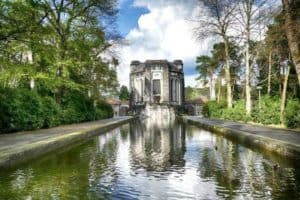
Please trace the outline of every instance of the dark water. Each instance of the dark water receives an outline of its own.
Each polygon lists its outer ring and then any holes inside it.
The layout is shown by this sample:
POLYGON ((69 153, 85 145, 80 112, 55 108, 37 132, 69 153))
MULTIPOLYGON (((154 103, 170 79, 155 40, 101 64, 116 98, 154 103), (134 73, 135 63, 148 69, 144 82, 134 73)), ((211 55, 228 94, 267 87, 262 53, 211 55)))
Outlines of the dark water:
POLYGON ((99 136, 83 144, 45 156, 13 169, 0 170, 0 199, 183 199, 299 199, 300 193, 300 167, 293 163, 282 158, 267 156, 255 150, 251 150, 239 144, 234 143, 222 137, 204 130, 177 122, 173 123, 163 122, 159 125, 149 121, 131 123, 99 136), (277 162, 280 166, 276 171, 273 167, 277 162))

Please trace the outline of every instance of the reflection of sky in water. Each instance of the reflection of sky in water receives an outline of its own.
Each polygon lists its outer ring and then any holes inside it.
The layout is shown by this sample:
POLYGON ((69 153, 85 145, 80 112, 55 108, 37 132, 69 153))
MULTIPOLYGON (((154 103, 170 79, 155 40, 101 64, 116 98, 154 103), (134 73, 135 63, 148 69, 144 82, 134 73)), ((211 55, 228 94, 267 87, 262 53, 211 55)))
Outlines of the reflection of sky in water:
POLYGON ((135 122, 101 135, 88 143, 74 147, 69 150, 54 153, 20 167, 6 171, 0 171, 0 199, 27 199, 68 199, 72 198, 83 199, 221 199, 227 198, 232 199, 296 199, 299 194, 299 168, 276 157, 268 157, 227 140, 222 137, 189 125, 185 125, 178 122, 174 123, 153 124, 149 121, 143 123, 135 122), (273 171, 273 165, 278 162, 281 166, 277 171, 273 171))
POLYGON ((117 157, 115 165, 119 172, 117 181, 110 190, 113 197, 152 199, 199 199, 238 198, 272 198, 272 186, 268 186, 269 179, 275 176, 272 167, 274 162, 266 159, 261 155, 208 132, 193 127, 189 127, 191 136, 183 139, 185 145, 180 142, 182 138, 178 135, 185 133, 182 125, 174 124, 160 129, 157 133, 153 124, 149 127, 149 122, 144 126, 135 125, 130 134, 134 135, 131 139, 129 134, 128 139, 118 144, 117 157), (184 160, 184 166, 177 166, 177 163, 170 164, 170 154, 174 154, 178 156, 177 160, 184 160), (149 146, 151 148, 156 147, 147 151, 146 143, 150 141, 157 143, 149 146), (160 140, 153 140, 154 134, 160 140), (176 154, 176 151, 183 151, 183 154, 176 154), (176 137, 176 141, 171 142, 176 137))

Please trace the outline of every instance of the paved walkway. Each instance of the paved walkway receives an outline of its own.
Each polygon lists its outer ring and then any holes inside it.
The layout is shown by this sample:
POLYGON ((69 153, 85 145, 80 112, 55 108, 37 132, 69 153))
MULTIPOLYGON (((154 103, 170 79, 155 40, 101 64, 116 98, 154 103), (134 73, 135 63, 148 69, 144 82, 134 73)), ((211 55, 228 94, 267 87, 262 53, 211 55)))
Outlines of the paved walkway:
POLYGON ((256 135, 267 137, 274 139, 279 140, 286 142, 291 143, 295 145, 300 145, 300 132, 289 130, 274 128, 257 125, 248 124, 236 122, 228 121, 213 119, 209 119, 192 116, 187 117, 193 120, 194 121, 198 121, 207 124, 209 124, 217 126, 222 126, 228 128, 247 132, 256 135))
MULTIPOLYGON (((0 134, 0 167, 4 163, 9 161, 12 157, 16 156, 23 155, 25 151, 33 151, 43 146, 49 148, 49 144, 50 145, 56 144, 61 141, 67 141, 66 145, 72 142, 70 141, 77 138, 83 138, 85 134, 117 125, 120 123, 125 122, 131 119, 133 117, 119 117, 108 119, 95 121, 69 125, 65 125, 52 128, 48 129, 43 129, 31 131, 26 131, 14 133, 4 134, 0 134)), ((59 147, 60 147, 64 144, 60 144, 59 147)))
POLYGON ((253 143, 268 150, 274 151, 280 154, 288 155, 296 152, 298 155, 296 156, 300 156, 300 132, 296 131, 268 127, 264 126, 248 124, 236 122, 222 120, 202 118, 195 116, 186 116, 183 118, 188 121, 196 123, 203 126, 223 133, 228 136, 233 136, 241 141, 245 141, 253 143))

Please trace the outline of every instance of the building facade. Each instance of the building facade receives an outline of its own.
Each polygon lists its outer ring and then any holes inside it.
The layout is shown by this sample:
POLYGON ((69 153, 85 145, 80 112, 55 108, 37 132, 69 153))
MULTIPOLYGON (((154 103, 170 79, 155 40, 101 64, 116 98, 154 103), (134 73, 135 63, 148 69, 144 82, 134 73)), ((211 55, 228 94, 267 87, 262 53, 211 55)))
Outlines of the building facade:
POLYGON ((176 60, 172 62, 168 62, 167 60, 148 60, 144 62, 136 61, 131 62, 130 82, 131 102, 130 102, 132 106, 144 105, 151 104, 149 105, 158 104, 180 106, 184 103, 184 83, 183 62, 180 60, 176 60))

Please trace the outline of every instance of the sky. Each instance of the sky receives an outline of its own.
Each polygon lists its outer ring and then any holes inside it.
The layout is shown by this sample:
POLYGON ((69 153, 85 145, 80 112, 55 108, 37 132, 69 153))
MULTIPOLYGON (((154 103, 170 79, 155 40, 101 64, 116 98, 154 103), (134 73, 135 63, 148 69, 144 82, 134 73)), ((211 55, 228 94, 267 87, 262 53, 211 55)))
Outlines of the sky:
POLYGON ((148 59, 166 59, 170 61, 180 59, 184 61, 185 85, 194 87, 200 84, 194 79, 198 76, 195 70, 195 58, 200 55, 208 54, 212 45, 210 40, 198 41, 194 37, 190 19, 198 11, 195 6, 197 0, 120 0, 119 5, 120 9, 117 22, 120 34, 124 37, 126 45, 122 45, 118 51, 119 54, 120 64, 118 68, 118 78, 121 85, 129 85, 130 62, 133 60, 137 60, 144 61, 148 59))

